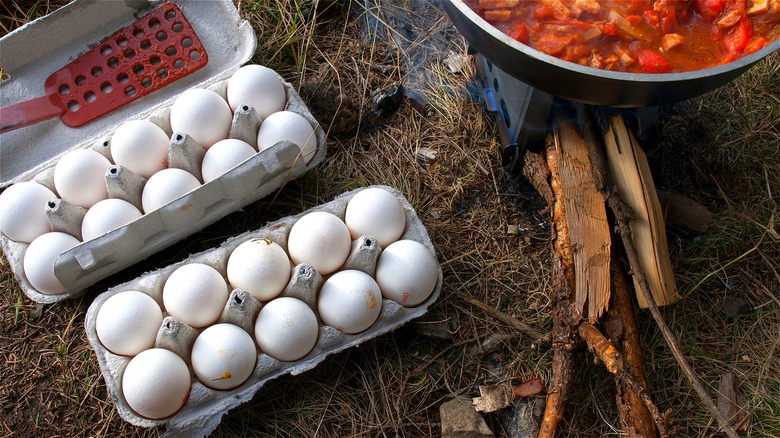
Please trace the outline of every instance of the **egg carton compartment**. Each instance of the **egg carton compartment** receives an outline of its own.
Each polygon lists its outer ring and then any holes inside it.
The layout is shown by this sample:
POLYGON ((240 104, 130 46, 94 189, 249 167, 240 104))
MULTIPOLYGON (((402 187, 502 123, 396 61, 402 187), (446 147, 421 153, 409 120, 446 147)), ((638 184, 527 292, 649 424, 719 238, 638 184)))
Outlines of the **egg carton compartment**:
MULTIPOLYGON (((205 264, 217 270, 227 282, 227 266, 230 255, 239 245, 251 239, 265 239, 277 243, 287 252, 290 230, 297 220, 312 212, 328 212, 344 220, 346 207, 355 195, 368 187, 344 193, 333 200, 296 215, 287 217, 268 224, 262 228, 230 238, 218 247, 193 255, 186 259, 111 288, 97 297, 88 310, 85 321, 85 327, 88 339, 95 352, 111 398, 115 403, 122 418, 135 425, 145 427, 165 426, 167 436, 205 436, 215 429, 227 411, 250 400, 266 382, 284 374, 296 375, 313 368, 328 356, 388 332, 424 314, 440 294, 442 283, 442 272, 435 255, 435 250, 424 226, 407 200, 395 189, 384 186, 374 186, 392 193, 404 209, 406 215, 404 231, 398 240, 411 240, 421 243, 431 254, 436 262, 436 282, 431 294, 418 305, 407 307, 383 297, 381 311, 376 321, 367 329, 357 334, 348 334, 324 324, 318 314, 318 336, 315 347, 300 360, 289 362, 279 361, 262 352, 255 341, 256 362, 250 378, 236 388, 229 390, 214 390, 200 382, 192 371, 189 356, 194 338, 201 332, 216 324, 227 322, 241 327, 256 339, 251 329, 260 309, 274 299, 262 303, 241 289, 233 289, 221 317, 209 326, 195 329, 170 316, 165 309, 163 302, 163 287, 173 272, 189 264, 205 264), (166 349, 178 354, 190 366, 191 388, 187 401, 179 411, 170 417, 156 420, 143 417, 133 410, 123 396, 122 377, 125 369, 132 358, 111 353, 100 341, 95 323, 101 308, 112 296, 128 290, 140 291, 152 297, 161 308, 165 318, 158 332, 154 347, 166 349)), ((291 280, 280 296, 295 296, 315 308, 318 290, 326 279, 346 269, 363 270, 373 276, 374 263, 383 251, 372 237, 362 236, 352 241, 352 253, 343 266, 331 274, 322 276, 310 269, 301 269, 302 264, 292 268, 291 280)))
MULTIPOLYGON (((54 274, 67 292, 53 295, 37 291, 24 274, 23 259, 29 244, 15 241, 0 233, 0 245, 23 292, 33 301, 46 304, 82 295, 87 287, 131 265, 277 190, 288 180, 297 178, 320 163, 326 155, 325 134, 293 87, 279 77, 286 94, 286 110, 302 115, 313 128, 316 139, 316 150, 307 163, 301 159, 299 146, 283 141, 254 155, 216 179, 201 185, 159 209, 147 213, 126 225, 64 251, 54 263, 54 274)), ((200 161, 204 151, 187 136, 172 132, 170 116, 175 99, 187 90, 206 88, 226 99, 229 78, 250 59, 256 43, 253 29, 239 16, 232 1, 204 2, 175 1, 198 34, 209 56, 209 63, 202 69, 81 128, 73 129, 53 120, 2 134, 0 140, 2 185, 31 181, 42 184, 57 194, 53 181, 53 169, 61 157, 74 150, 96 150, 111 160, 110 139, 121 123, 132 120, 148 120, 157 125, 171 138, 168 167, 183 168, 200 177, 200 161)), ((0 39, 0 62, 11 74, 11 79, 0 85, 2 105, 32 97, 31 93, 38 92, 48 72, 55 70, 107 34, 134 21, 135 15, 160 3, 156 1, 94 2, 78 0, 0 39), (56 53, 41 53, 42 47, 53 49, 56 53)), ((144 180, 121 166, 111 166, 113 174, 105 176, 110 196, 139 204, 144 180)), ((80 237, 84 210, 57 199, 46 207, 53 230, 80 237)), ((234 113, 229 137, 243 140, 257 149, 256 136, 259 123, 251 106, 242 104, 234 113)))

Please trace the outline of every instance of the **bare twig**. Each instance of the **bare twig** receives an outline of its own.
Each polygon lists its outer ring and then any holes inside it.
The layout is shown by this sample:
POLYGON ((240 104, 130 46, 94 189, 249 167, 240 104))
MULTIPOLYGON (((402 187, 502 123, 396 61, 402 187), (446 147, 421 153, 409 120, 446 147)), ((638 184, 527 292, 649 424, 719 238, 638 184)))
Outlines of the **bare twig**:
POLYGON ((455 291, 455 293, 459 298, 480 309, 492 317, 509 325, 529 338, 535 345, 550 344, 550 335, 544 335, 535 330, 528 325, 516 319, 509 315, 494 308, 459 291, 455 291))

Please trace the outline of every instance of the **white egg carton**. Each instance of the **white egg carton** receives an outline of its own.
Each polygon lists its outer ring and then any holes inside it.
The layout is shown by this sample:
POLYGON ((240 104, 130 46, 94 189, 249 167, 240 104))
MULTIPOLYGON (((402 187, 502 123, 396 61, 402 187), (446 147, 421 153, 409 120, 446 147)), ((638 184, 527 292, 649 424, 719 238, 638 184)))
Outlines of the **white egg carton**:
MULTIPOLYGON (((204 184, 167 205, 107 234, 81 244, 61 254, 56 261, 54 273, 68 292, 57 295, 41 294, 26 280, 23 270, 23 257, 28 244, 11 241, 0 233, 0 244, 23 291, 32 301, 50 303, 82 295, 87 287, 202 229, 230 213, 254 202, 278 189, 288 180, 297 178, 323 161, 326 154, 325 134, 291 84, 284 82, 287 95, 287 110, 295 112, 307 119, 315 130, 318 150, 307 164, 300 159, 300 150, 293 143, 281 142, 253 156, 214 181, 204 184)), ((208 88, 225 97, 227 81, 234 72, 250 59, 256 46, 255 34, 249 23, 241 19, 232 0, 197 1, 173 0, 181 9, 202 42, 210 60, 204 68, 81 128, 69 128, 56 119, 0 135, 0 187, 23 181, 37 181, 54 190, 52 179, 53 167, 61 156, 71 150, 92 148, 106 155, 106 143, 115 129, 125 120, 148 119, 159 125, 171 136, 169 118, 171 106, 178 95, 189 88, 208 88)), ((0 39, 0 63, 12 78, 0 85, 0 99, 3 106, 43 94, 43 83, 47 76, 110 33, 135 21, 137 16, 161 2, 140 0, 100 2, 77 0, 72 3, 0 39)), ((246 133, 256 128, 246 118, 234 117, 231 136, 252 138, 246 133)))
MULTIPOLYGON (((163 309, 162 288, 168 276, 179 267, 189 263, 202 263, 213 267, 225 277, 229 255, 238 245, 252 238, 264 238, 277 242, 286 252, 288 232, 299 217, 314 211, 324 211, 334 214, 343 220, 347 204, 354 195, 363 189, 358 189, 344 194, 331 201, 294 216, 287 217, 268 224, 263 228, 230 238, 218 247, 193 255, 185 260, 143 275, 131 281, 115 286, 98 296, 88 310, 85 321, 85 329, 90 343, 95 352, 111 398, 115 403, 122 418, 132 424, 143 427, 165 426, 167 436, 206 436, 214 430, 228 410, 252 399, 256 392, 268 381, 284 374, 297 375, 314 367, 329 355, 359 344, 396 328, 424 314, 440 294, 442 283, 442 272, 439 265, 436 285, 430 296, 418 306, 406 307, 387 299, 383 299, 381 312, 376 322, 366 330, 357 334, 345 334, 332 327, 319 323, 319 338, 313 350, 302 359, 294 362, 281 362, 257 350, 257 361, 253 373, 245 383, 234 389, 225 391, 213 390, 198 381, 192 372, 192 389, 184 407, 171 417, 160 420, 153 420, 137 415, 123 398, 121 384, 123 371, 132 358, 111 353, 100 343, 96 330, 96 318, 101 306, 113 295, 129 290, 138 290, 154 298, 163 309)), ((375 186, 391 192, 401 203, 406 213, 406 227, 400 239, 410 239, 421 243, 435 255, 435 250, 424 226, 407 200, 397 190, 383 186, 375 186)), ((249 296, 253 305, 244 300, 242 306, 249 310, 243 315, 233 307, 233 295, 247 293, 234 289, 222 316, 217 322, 230 322, 243 327, 255 339, 251 327, 261 304, 249 296)), ((171 350, 185 357, 194 339, 193 334, 177 337, 173 332, 181 325, 166 323, 172 318, 165 318, 154 346, 171 350)), ((187 331, 200 332, 208 327, 197 330, 187 326, 187 331)), ((291 290, 289 286, 283 295, 291 290)), ((189 357, 182 358, 189 363, 189 357)))

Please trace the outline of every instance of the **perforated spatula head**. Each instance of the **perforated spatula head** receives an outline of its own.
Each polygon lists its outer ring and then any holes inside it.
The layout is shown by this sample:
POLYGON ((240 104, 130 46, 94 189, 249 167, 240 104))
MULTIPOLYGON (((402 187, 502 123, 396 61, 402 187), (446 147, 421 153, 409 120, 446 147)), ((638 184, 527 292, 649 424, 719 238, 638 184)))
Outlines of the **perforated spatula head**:
POLYGON ((208 56, 200 40, 180 9, 174 3, 163 3, 135 22, 115 33, 49 76, 44 84, 45 96, 0 108, 0 132, 5 132, 58 116, 66 126, 79 127, 157 90, 205 66, 208 61, 208 56))

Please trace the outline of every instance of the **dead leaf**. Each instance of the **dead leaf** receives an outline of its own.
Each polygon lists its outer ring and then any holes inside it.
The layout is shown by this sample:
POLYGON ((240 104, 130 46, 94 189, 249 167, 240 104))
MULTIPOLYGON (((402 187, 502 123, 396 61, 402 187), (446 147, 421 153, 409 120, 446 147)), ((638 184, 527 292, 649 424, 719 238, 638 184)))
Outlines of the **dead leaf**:
POLYGON ((748 416, 746 410, 746 404, 743 398, 739 392, 735 377, 732 373, 727 373, 721 377, 718 393, 717 402, 718 408, 729 421, 732 426, 738 431, 743 431, 747 430, 748 422, 748 416))
POLYGON ((514 397, 528 397, 532 396, 537 395, 543 390, 542 382, 540 378, 532 378, 515 387, 512 392, 514 397))
POLYGON ((491 386, 480 386, 479 388, 481 396, 473 398, 473 404, 476 410, 487 413, 494 412, 509 406, 512 402, 512 392, 509 386, 505 385, 495 385, 491 386))

